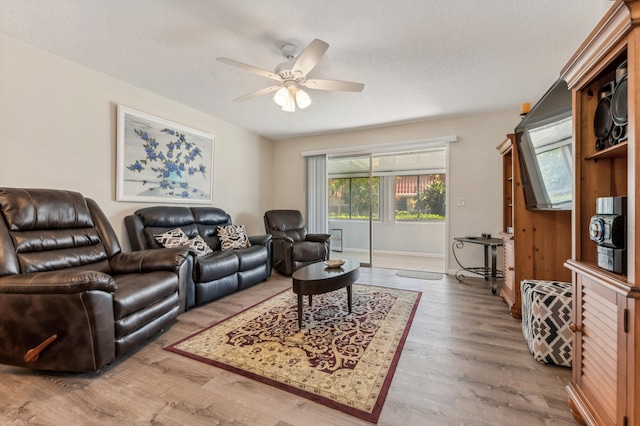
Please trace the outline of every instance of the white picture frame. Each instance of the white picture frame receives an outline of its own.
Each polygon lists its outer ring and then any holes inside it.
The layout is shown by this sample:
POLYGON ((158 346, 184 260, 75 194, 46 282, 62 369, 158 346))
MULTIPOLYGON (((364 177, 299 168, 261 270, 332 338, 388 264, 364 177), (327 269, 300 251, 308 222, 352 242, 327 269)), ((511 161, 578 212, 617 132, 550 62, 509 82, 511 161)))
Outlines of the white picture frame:
POLYGON ((116 201, 164 203, 213 204, 214 135, 157 117, 122 105, 117 105, 117 164, 116 201))

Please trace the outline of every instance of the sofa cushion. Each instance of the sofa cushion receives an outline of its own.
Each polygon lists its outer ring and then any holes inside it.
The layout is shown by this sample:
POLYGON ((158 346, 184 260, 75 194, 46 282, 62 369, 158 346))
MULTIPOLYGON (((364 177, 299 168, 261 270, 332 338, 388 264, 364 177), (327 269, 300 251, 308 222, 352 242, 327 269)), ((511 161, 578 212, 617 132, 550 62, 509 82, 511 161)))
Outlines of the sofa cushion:
POLYGON ((177 290, 166 297, 151 305, 145 307, 125 317, 115 321, 115 337, 117 342, 117 346, 127 345, 128 336, 135 333, 138 333, 150 324, 162 317, 168 314, 174 318, 178 316, 179 306, 179 296, 177 290))
POLYGON ((218 251, 202 257, 194 264, 194 281, 202 283, 211 281, 234 274, 238 271, 239 265, 239 260, 236 254, 231 251, 218 251))
POLYGON ((255 245, 253 246, 233 251, 239 257, 239 271, 247 271, 264 265, 268 262, 269 252, 267 248, 263 245, 255 245))
POLYGON ((157 241, 165 247, 170 248, 184 245, 190 240, 181 228, 176 228, 169 231, 153 236, 157 241))
POLYGON ((178 282, 174 273, 169 271, 158 271, 141 274, 129 274, 117 275, 113 277, 117 285, 117 289, 113 296, 114 300, 114 316, 116 321, 121 319, 161 300, 172 294, 178 292, 178 282))
POLYGON ((245 248, 251 245, 247 236, 244 225, 227 225, 223 226, 218 226, 218 236, 221 242, 222 250, 231 250, 245 248))

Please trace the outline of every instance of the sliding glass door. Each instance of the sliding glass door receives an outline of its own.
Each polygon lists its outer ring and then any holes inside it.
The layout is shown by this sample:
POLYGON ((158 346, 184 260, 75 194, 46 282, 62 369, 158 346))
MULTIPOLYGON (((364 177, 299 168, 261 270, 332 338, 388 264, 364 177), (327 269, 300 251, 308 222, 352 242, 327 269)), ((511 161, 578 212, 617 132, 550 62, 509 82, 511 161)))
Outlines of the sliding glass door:
POLYGON ((408 151, 328 156, 326 161, 328 222, 332 235, 332 258, 356 258, 364 265, 387 267, 398 269, 413 269, 444 273, 446 201, 446 146, 408 151))
POLYGON ((379 180, 381 188, 379 192, 380 208, 380 219, 373 222, 372 234, 372 262, 374 266, 390 267, 397 269, 427 270, 433 272, 444 272, 446 200, 446 147, 439 147, 417 150, 376 153, 371 156, 372 177, 379 180))
POLYGON ((363 155, 339 156, 328 157, 327 161, 328 189, 328 214, 330 231, 332 235, 332 258, 344 257, 359 260, 363 266, 370 266, 372 262, 372 247, 371 243, 372 221, 379 219, 379 178, 372 177, 371 162, 371 154, 363 155))

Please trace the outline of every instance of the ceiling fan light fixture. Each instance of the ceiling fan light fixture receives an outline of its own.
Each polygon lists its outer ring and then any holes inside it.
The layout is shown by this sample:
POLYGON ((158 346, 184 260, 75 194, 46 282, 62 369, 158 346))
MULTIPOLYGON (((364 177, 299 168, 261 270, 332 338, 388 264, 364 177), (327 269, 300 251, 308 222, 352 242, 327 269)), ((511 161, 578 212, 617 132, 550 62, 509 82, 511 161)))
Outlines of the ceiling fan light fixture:
POLYGON ((309 96, 304 90, 298 88, 295 99, 297 104, 300 109, 304 109, 308 107, 311 103, 311 100, 309 96))
POLYGON ((284 108, 289 102, 290 104, 290 97, 291 97, 289 93, 288 88, 283 86, 275 92, 274 99, 275 103, 284 108))
POLYGON ((282 111, 287 112, 295 112, 295 101, 293 97, 289 95, 288 98, 288 102, 284 105, 281 107, 282 111))
POLYGON ((315 38, 302 52, 298 52, 298 47, 291 43, 284 43, 281 47, 282 52, 287 61, 278 65, 274 72, 269 71, 226 58, 220 57, 216 59, 224 63, 253 73, 277 81, 279 85, 273 85, 253 92, 236 99, 234 101, 243 101, 275 92, 274 101, 283 111, 294 112, 296 107, 303 109, 307 108, 311 103, 311 98, 300 86, 314 90, 360 92, 364 89, 364 84, 338 80, 307 79, 307 75, 317 64, 329 46, 326 42, 315 38))

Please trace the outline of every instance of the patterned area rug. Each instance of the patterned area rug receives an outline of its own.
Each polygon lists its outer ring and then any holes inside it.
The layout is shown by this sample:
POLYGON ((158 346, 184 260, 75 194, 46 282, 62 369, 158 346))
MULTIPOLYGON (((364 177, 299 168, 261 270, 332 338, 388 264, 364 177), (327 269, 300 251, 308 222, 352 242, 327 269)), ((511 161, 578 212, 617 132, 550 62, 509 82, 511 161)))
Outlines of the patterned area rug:
POLYGON ((423 271, 404 270, 400 270, 396 272, 396 276, 427 280, 439 280, 444 277, 444 273, 439 273, 423 271))
POLYGON ((348 314, 346 290, 339 290, 313 297, 313 306, 309 308, 306 296, 303 317, 303 330, 298 329, 297 297, 291 290, 287 290, 164 349, 258 380, 371 422, 377 422, 401 352, 421 296, 420 292, 354 284, 352 313, 348 314))

